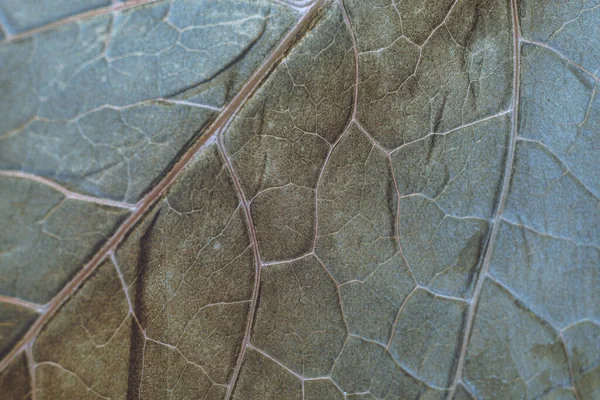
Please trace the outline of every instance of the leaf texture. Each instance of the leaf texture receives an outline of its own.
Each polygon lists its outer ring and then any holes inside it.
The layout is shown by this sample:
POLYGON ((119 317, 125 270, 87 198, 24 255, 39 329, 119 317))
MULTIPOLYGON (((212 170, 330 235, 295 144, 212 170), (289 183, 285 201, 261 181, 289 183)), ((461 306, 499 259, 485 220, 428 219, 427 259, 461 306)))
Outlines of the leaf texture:
POLYGON ((0 397, 8 399, 349 399, 595 399, 600 397, 600 111, 597 89, 600 60, 600 3, 593 1, 543 2, 528 0, 326 1, 210 0, 58 2, 52 5, 0 0, 0 88, 0 221, 0 397))

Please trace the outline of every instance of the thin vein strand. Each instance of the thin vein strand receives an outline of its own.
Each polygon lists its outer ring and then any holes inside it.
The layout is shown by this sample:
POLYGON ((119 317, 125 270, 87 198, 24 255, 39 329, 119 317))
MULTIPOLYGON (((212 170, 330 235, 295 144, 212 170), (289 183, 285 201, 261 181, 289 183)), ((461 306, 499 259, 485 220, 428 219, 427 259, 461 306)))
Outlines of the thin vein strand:
POLYGON ((41 314, 45 311, 46 307, 45 306, 30 302, 17 298, 8 296, 0 295, 0 303, 8 304, 20 307, 29 309, 41 314))
POLYGON ((126 209, 133 211, 137 208, 135 204, 117 201, 81 194, 70 190, 50 179, 37 175, 20 171, 14 171, 0 170, 0 176, 22 179, 36 182, 47 186, 63 194, 68 199, 83 201, 92 203, 102 205, 126 209))
POLYGON ((36 28, 30 29, 14 35, 9 35, 3 40, 0 43, 6 43, 29 37, 41 32, 47 31, 54 28, 70 23, 97 16, 99 16, 111 13, 125 10, 140 5, 157 2, 159 0, 127 0, 129 1, 116 2, 106 7, 97 8, 89 11, 73 15, 67 17, 36 28))
POLYGON ((520 38, 519 41, 521 43, 527 44, 543 48, 553 53, 569 64, 573 66, 577 69, 586 74, 596 81, 596 82, 600 82, 600 77, 599 77, 581 65, 575 62, 568 57, 564 55, 557 50, 545 43, 535 41, 522 38, 520 38))

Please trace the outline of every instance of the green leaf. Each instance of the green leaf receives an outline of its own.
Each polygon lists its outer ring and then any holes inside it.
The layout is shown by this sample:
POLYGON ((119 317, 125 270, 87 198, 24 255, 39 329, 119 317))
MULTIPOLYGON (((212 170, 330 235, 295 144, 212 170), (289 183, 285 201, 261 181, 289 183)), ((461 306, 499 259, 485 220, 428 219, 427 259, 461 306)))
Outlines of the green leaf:
POLYGON ((600 163, 600 106, 597 90, 600 67, 600 3, 596 1, 538 2, 531 0, 332 1, 240 0, 90 2, 41 4, 0 0, 0 117, 0 352, 0 397, 10 399, 443 399, 533 398, 582 400, 600 398, 600 163))

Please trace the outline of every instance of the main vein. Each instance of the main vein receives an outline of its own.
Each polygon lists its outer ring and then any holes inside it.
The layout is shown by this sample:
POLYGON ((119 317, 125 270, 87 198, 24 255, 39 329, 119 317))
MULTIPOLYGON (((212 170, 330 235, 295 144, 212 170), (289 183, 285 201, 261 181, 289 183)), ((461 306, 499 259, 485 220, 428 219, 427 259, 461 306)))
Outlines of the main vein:
POLYGON ((22 338, 0 362, 0 371, 4 370, 16 356, 32 343, 47 321, 51 319, 61 306, 83 283, 98 267, 118 245, 129 232, 145 214, 162 196, 170 186, 174 183, 185 168, 208 140, 222 129, 232 118, 280 59, 295 42, 298 36, 310 23, 326 0, 317 0, 288 32, 275 49, 263 62, 237 94, 222 111, 209 127, 203 132, 160 181, 137 205, 136 209, 117 230, 113 235, 85 266, 59 292, 45 307, 45 311, 32 325, 22 338))

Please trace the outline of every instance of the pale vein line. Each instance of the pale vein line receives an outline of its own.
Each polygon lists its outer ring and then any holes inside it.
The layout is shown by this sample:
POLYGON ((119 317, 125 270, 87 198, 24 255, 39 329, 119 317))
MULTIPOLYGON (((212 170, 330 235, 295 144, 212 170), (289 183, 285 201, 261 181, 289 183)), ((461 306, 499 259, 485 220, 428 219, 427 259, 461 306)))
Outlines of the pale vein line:
POLYGON ((337 139, 330 147, 323 164, 316 182, 315 195, 315 220, 313 236, 314 235, 312 246, 311 249, 311 253, 316 253, 317 242, 319 235, 319 190, 323 176, 332 154, 335 149, 345 135, 348 130, 351 123, 351 121, 343 131, 341 135, 337 139))
POLYGON ((517 137, 517 140, 525 143, 530 144, 537 146, 542 150, 546 152, 556 163, 558 163, 563 171, 563 175, 567 174, 590 195, 599 200, 600 200, 600 197, 590 188, 570 169, 569 165, 560 158, 547 144, 540 140, 531 139, 522 137, 517 137))
POLYGON ((69 119, 43 119, 37 116, 16 128, 0 136, 0 138, 7 137, 21 130, 29 124, 33 120, 65 122, 71 123, 79 120, 93 113, 107 109, 118 111, 128 110, 136 107, 145 106, 151 104, 162 103, 179 105, 183 105, 196 108, 220 112, 224 109, 208 104, 204 104, 187 100, 182 100, 160 97, 154 97, 123 105, 116 105, 105 103, 89 109, 74 117, 69 119))
POLYGON ((289 373, 293 375, 301 381, 305 381, 305 378, 301 375, 292 370, 288 367, 272 356, 267 353, 261 349, 256 347, 250 343, 249 342, 247 348, 250 348, 278 365, 283 369, 289 373))
POLYGON ((208 104, 204 104, 183 100, 179 100, 164 98, 163 98, 152 99, 155 101, 161 101, 166 103, 182 105, 190 106, 192 107, 206 109, 220 112, 223 109, 208 104))
POLYGON ((146 339, 147 339, 145 331, 140 322, 135 312, 133 304, 128 289, 128 287, 123 274, 118 264, 114 251, 111 251, 109 255, 111 261, 114 269, 120 281, 124 295, 128 304, 129 312, 132 316, 135 322, 146 339))
POLYGON ((45 311, 45 306, 37 304, 20 299, 8 296, 0 295, 0 303, 11 304, 20 307, 29 309, 41 314, 45 311))
POLYGON ((393 323, 389 339, 385 347, 389 352, 391 345, 391 344, 395 335, 396 327, 400 317, 409 300, 418 289, 418 287, 414 287, 413 289, 406 297, 399 308, 393 323))
MULTIPOLYGON (((445 391, 447 389, 427 382, 419 377, 416 372, 404 365, 400 363, 398 359, 390 354, 392 359, 399 369, 400 369, 415 380, 421 383, 429 388, 440 391, 445 391)), ((359 335, 353 334, 349 334, 347 338, 353 337, 365 342, 367 342, 384 349, 389 352, 388 346, 377 341, 365 338, 359 335)))
POLYGON ((543 48, 553 53, 571 65, 588 75, 593 79, 598 82, 600 82, 600 78, 590 71, 581 65, 575 62, 568 57, 564 55, 557 50, 550 46, 545 43, 535 41, 522 38, 520 38, 519 42, 543 48))
POLYGON ((297 38, 310 23, 326 0, 318 0, 298 21, 287 33, 274 50, 260 65, 240 90, 207 129, 190 147, 173 166, 170 170, 138 204, 137 209, 132 213, 88 263, 82 267, 72 280, 66 284, 56 296, 47 304, 45 312, 41 315, 20 340, 0 362, 0 371, 4 370, 16 356, 22 352, 27 344, 33 341, 47 321, 51 319, 61 306, 83 283, 99 266, 141 219, 145 214, 173 184, 189 163, 194 160, 196 155, 207 143, 211 143, 215 134, 230 121, 249 97, 263 81, 264 77, 295 42, 297 38))
POLYGON ((454 0, 454 1, 445 16, 441 23, 436 26, 425 40, 420 47, 424 47, 433 36, 436 32, 440 28, 445 25, 448 19, 456 5, 458 4, 459 0, 454 0))
MULTIPOLYGON (((429 293, 439 297, 450 298, 442 295, 441 296, 419 284, 404 253, 399 233, 400 215, 401 211, 400 206, 401 195, 397 181, 391 155, 393 151, 387 150, 374 138, 370 134, 360 123, 356 117, 358 106, 359 80, 359 57, 357 43, 350 19, 344 6, 343 0, 340 0, 342 13, 344 17, 345 23, 352 39, 355 56, 355 94, 352 117, 346 129, 347 131, 353 122, 358 128, 373 145, 375 147, 384 153, 388 162, 392 179, 397 197, 397 204, 395 220, 395 237, 399 250, 400 254, 403 259, 416 286, 404 300, 397 313, 388 342, 384 345, 380 344, 389 351, 390 346, 395 333, 396 324, 408 301, 418 288, 425 288, 429 293)), ((504 114, 508 112, 503 112, 472 123, 473 125, 504 114)), ((455 1, 448 12, 441 25, 443 25, 458 1, 455 1)), ((466 300, 451 298, 454 300, 464 301, 466 300)), ((470 123, 465 126, 470 126, 470 123)))
POLYGON ((42 26, 31 29, 5 38, 4 40, 0 41, 0 44, 7 43, 17 40, 32 36, 38 33, 43 32, 70 23, 93 17, 121 11, 140 5, 153 3, 159 0, 130 0, 128 1, 114 3, 110 6, 98 8, 85 12, 66 17, 42 26))
POLYGON ((420 284, 417 284, 416 289, 420 289, 423 290, 427 292, 434 297, 450 301, 463 303, 467 303, 470 301, 469 300, 462 298, 435 292, 435 291, 427 287, 420 284))
POLYGON ((571 385, 571 389, 575 396, 576 400, 581 400, 581 396, 577 387, 574 372, 574 368, 567 349, 567 345, 562 333, 560 333, 559 336, 564 354, 567 361, 567 365, 572 386, 571 385))
POLYGON ((356 113, 358 90, 358 58, 356 44, 351 28, 350 22, 345 11, 344 5, 342 0, 338 0, 338 4, 346 25, 348 32, 351 37, 355 60, 355 74, 354 95, 352 107, 352 115, 350 119, 347 123, 339 137, 331 144, 316 181, 315 192, 315 220, 312 245, 311 252, 316 254, 316 250, 319 231, 319 189, 321 185, 321 181, 324 175, 325 171, 333 152, 349 129, 356 113))
POLYGON ((573 239, 568 237, 555 235, 549 232, 544 232, 540 230, 522 223, 516 222, 508 219, 502 216, 501 220, 508 224, 520 229, 528 231, 536 235, 541 237, 559 241, 563 241, 567 242, 576 247, 585 247, 600 250, 600 246, 595 245, 591 243, 582 243, 578 242, 573 239))
MULTIPOLYGON (((229 400, 233 394, 250 339, 252 327, 255 315, 260 286, 260 280, 262 264, 256 233, 250 210, 250 207, 236 172, 227 154, 223 141, 223 134, 228 124, 232 120, 233 116, 232 114, 225 123, 222 130, 217 133, 217 145, 230 175, 232 179, 241 203, 243 207, 247 222, 255 258, 255 280, 252 295, 250 308, 248 315, 244 336, 242 340, 241 347, 233 372, 229 385, 225 400, 229 400)), ((313 18, 315 12, 319 10, 323 1, 317 1, 305 15, 301 19, 297 25, 298 31, 293 30, 287 34, 283 41, 284 43, 289 40, 292 41, 301 30, 304 25, 313 18)))
POLYGON ((471 398, 471 399, 476 400, 477 400, 477 398, 471 391, 467 386, 468 385, 464 384, 465 383, 459 385, 463 387, 463 388, 471 398))
POLYGON ((495 114, 492 114, 470 122, 456 127, 444 132, 431 132, 422 137, 403 144, 395 148, 388 153, 392 154, 404 148, 412 145, 421 141, 425 140, 430 137, 437 136, 445 136, 466 128, 472 127, 476 125, 481 124, 494 119, 504 116, 513 112, 512 107, 508 109, 495 114))
POLYGON ((30 376, 31 385, 30 390, 30 400, 37 400, 37 381, 35 373, 35 362, 33 354, 32 343, 31 343, 26 347, 25 352, 27 363, 27 365, 30 376))
POLYGON ((273 0, 274 2, 290 8, 299 12, 304 12, 311 7, 315 0, 300 1, 290 2, 292 1, 282 0, 273 0))
POLYGON ((596 327, 600 327, 600 321, 596 321, 590 318, 587 318, 587 317, 573 322, 565 326, 560 330, 561 334, 562 334, 580 324, 584 323, 588 323, 598 326, 596 327))
POLYGON ((67 374, 75 377, 75 379, 86 387, 86 391, 92 393, 98 397, 102 399, 109 400, 113 400, 110 398, 102 395, 96 391, 74 371, 68 369, 61 364, 57 362, 51 361, 43 361, 37 364, 39 366, 49 366, 58 369, 67 374))
POLYGON ((262 262, 262 266, 265 267, 276 265, 279 265, 291 263, 298 261, 311 256, 315 256, 315 253, 312 251, 310 252, 302 255, 291 259, 279 260, 267 262, 262 262))
POLYGON ((503 283, 490 274, 488 274, 487 277, 517 302, 518 307, 525 309, 535 317, 542 326, 547 327, 556 334, 556 340, 560 340, 560 343, 567 361, 567 365, 572 385, 570 388, 573 392, 577 400, 580 400, 581 398, 575 384, 575 382, 572 364, 566 347, 566 343, 562 331, 556 328, 540 313, 532 307, 529 307, 526 303, 524 299, 503 283))
POLYGON ((235 385, 237 381, 249 342, 256 308, 260 285, 262 262, 260 256, 259 248, 255 228, 250 210, 250 206, 247 200, 239 179, 226 152, 225 147, 222 142, 222 134, 218 134, 217 144, 228 171, 234 183, 235 188, 244 211, 252 245, 255 261, 255 279, 252 294, 251 302, 244 335, 241 345, 241 347, 225 399, 229 400, 232 396, 235 385))
POLYGON ((521 35, 520 30, 517 4, 517 0, 511 0, 510 4, 513 23, 513 49, 514 53, 513 66, 513 98, 512 111, 513 109, 510 137, 508 145, 503 181, 494 215, 492 219, 492 227, 484 253, 484 258, 475 284, 475 288, 470 302, 471 302, 464 326, 463 339, 456 368, 455 375, 448 396, 449 400, 453 398, 457 386, 462 380, 465 360, 476 312, 492 255, 501 217, 509 189, 514 162, 518 123, 518 115, 520 95, 520 52, 521 48, 519 39, 521 35))
MULTIPOLYGON (((197 367, 210 379, 213 384, 215 383, 203 367, 188 360, 187 358, 177 347, 170 344, 159 341, 148 336, 145 329, 144 329, 137 316, 134 309, 133 303, 129 294, 128 288, 123 274, 119 266, 114 252, 110 252, 110 258, 114 268, 118 276, 129 307, 129 315, 130 313, 144 338, 144 350, 145 352, 146 342, 149 341, 176 351, 184 358, 186 362, 192 364, 197 367)), ((247 301, 237 301, 239 302, 221 303, 210 304, 199 309, 198 311, 213 305, 222 305, 249 302, 247 301)), ((138 399, 141 395, 141 389, 138 393, 138 399)), ((143 372, 143 365, 142 370, 143 372)))
POLYGON ((525 310, 535 318, 541 325, 550 329, 558 337, 561 331, 553 325, 541 312, 537 310, 533 307, 529 306, 527 301, 521 296, 513 291, 511 288, 491 274, 487 274, 487 278, 507 295, 512 298, 515 302, 516 306, 521 309, 525 310))
POLYGON ((133 211, 137 209, 136 205, 130 203, 122 202, 85 195, 74 192, 47 178, 37 175, 20 171, 16 171, 0 170, 0 176, 6 177, 17 178, 36 182, 52 188, 53 189, 63 194, 68 199, 70 199, 88 202, 96 204, 109 206, 126 209, 133 211))
POLYGON ((399 253, 408 269, 410 275, 416 285, 420 288, 420 285, 405 255, 400 236, 401 201, 402 198, 407 197, 401 194, 396 176, 395 170, 391 156, 392 153, 383 148, 379 144, 358 121, 354 121, 361 131, 374 146, 385 153, 393 184, 397 199, 396 200, 396 214, 394 220, 395 239, 399 250, 399 253))

